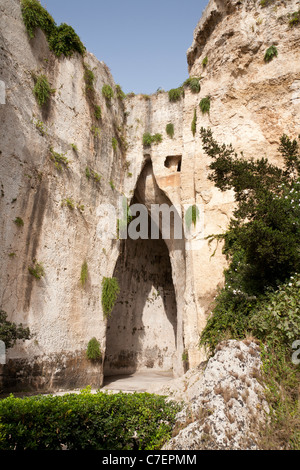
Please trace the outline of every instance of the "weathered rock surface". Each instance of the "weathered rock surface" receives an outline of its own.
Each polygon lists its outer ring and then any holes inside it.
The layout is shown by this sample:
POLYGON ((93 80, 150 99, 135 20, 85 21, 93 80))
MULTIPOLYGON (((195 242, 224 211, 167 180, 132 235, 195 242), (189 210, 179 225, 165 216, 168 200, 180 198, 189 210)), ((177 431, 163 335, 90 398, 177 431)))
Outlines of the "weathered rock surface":
POLYGON ((9 350, 3 377, 7 387, 40 390, 101 385, 103 381, 103 361, 107 361, 107 372, 120 372, 171 368, 175 376, 181 377, 186 369, 181 357, 188 355, 189 367, 194 368, 206 359, 205 352, 198 349, 199 336, 205 325, 218 287, 223 284, 223 271, 226 265, 221 246, 209 245, 206 236, 226 230, 235 201, 231 191, 220 193, 208 179, 210 159, 203 152, 199 127, 211 127, 215 138, 221 142, 230 143, 246 157, 267 156, 276 164, 282 164, 276 151, 283 132, 294 138, 300 131, 300 29, 289 27, 289 15, 300 8, 297 0, 279 1, 264 9, 255 1, 210 0, 195 31, 193 44, 188 52, 189 75, 201 77, 201 93, 194 93, 186 87, 184 96, 179 102, 170 102, 166 92, 146 97, 140 95, 119 100, 113 78, 105 64, 91 55, 55 58, 49 50, 44 34, 38 30, 34 40, 29 39, 22 20, 19 0, 0 0, 0 80, 6 84, 6 105, 0 104, 1 219, 0 224, 0 307, 7 312, 10 320, 30 327, 33 338, 9 350), (150 212, 152 203, 174 206, 178 217, 183 216, 185 208, 198 203, 201 213, 196 228, 179 241, 171 236, 153 251, 153 243, 142 243, 142 247, 132 246, 125 240, 112 239, 107 236, 117 225, 110 208, 117 208, 120 195, 144 204, 150 212), (109 322, 104 316, 101 304, 101 288, 102 278, 118 276, 123 292, 109 322), (46 109, 39 108, 33 93, 33 73, 47 75, 54 92, 46 109), (94 71, 95 98, 102 108, 102 119, 97 121, 85 91, 84 64, 94 71), (95 336, 101 345, 104 360, 97 365, 87 362, 85 355, 88 341, 95 336), (51 147, 71 161, 64 171, 59 172, 51 159, 51 147), (162 134, 162 142, 147 148, 142 145, 144 132, 162 134), (45 276, 38 281, 27 270, 35 260, 44 264, 45 276), (116 93, 109 106, 102 94, 103 84, 109 84, 116 93), (272 45, 277 46, 278 56, 268 63, 264 62, 265 50, 272 45), (201 114, 199 101, 210 95, 211 105, 209 114, 201 114), (88 267, 88 279, 84 288, 80 284, 81 267, 86 260, 88 267), (100 183, 86 176, 86 167, 101 175, 100 183), (165 126, 171 122, 174 126, 173 139, 167 135, 165 126), (196 110, 197 128, 194 136, 190 126, 196 110), (25 224, 19 228, 14 222, 18 216, 25 224), (75 203, 72 211, 66 202, 69 198, 75 203), (112 138, 117 139, 117 148, 113 149, 112 138), (160 273, 151 262, 163 267, 160 273), (135 265, 134 256, 141 257, 135 265), (202 67, 205 56, 208 64, 202 67))
POLYGON ((186 404, 183 411, 178 414, 174 437, 164 446, 164 450, 181 450, 222 449, 226 450, 257 449, 257 438, 260 425, 264 426, 267 420, 268 406, 264 396, 264 389, 259 381, 261 364, 260 349, 256 343, 250 340, 240 341, 231 340, 220 344, 216 353, 205 365, 191 370, 181 378, 162 388, 159 393, 167 394, 175 400, 184 401, 186 404))

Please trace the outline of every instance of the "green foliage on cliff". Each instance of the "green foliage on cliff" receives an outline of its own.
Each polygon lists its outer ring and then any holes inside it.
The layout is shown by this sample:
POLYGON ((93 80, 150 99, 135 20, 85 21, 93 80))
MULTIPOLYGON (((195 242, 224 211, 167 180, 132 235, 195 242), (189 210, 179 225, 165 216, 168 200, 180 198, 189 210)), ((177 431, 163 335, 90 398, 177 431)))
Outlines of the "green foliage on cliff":
POLYGON ((40 280, 45 274, 45 272, 43 264, 34 260, 33 265, 29 266, 28 269, 29 273, 37 279, 40 280))
POLYGON ((39 105, 39 106, 43 107, 49 100, 51 95, 55 90, 52 89, 46 76, 42 74, 42 75, 38 76, 34 76, 35 84, 33 91, 34 94, 39 105))
POLYGON ((102 281, 102 297, 101 297, 103 312, 105 317, 108 317, 111 313, 113 309, 120 291, 120 289, 118 281, 115 277, 110 278, 106 277, 104 277, 102 281))
POLYGON ((172 123, 168 123, 166 126, 166 131, 167 135, 171 138, 173 138, 174 134, 174 125, 172 123))
POLYGON ((102 86, 102 94, 104 98, 108 101, 109 101, 114 97, 114 93, 112 87, 110 85, 106 84, 102 86))
POLYGON ((200 85, 200 78, 196 77, 190 77, 192 78, 188 78, 183 84, 183 87, 186 86, 194 93, 199 93, 201 88, 200 85))
POLYGON ((123 393, 109 394, 98 391, 94 394, 87 389, 78 394, 69 394, 62 396, 41 396, 22 398, 9 397, 0 401, 0 415, 2 439, 0 441, 0 450, 61 450, 65 448, 70 451, 81 450, 151 450, 160 449, 171 436, 176 414, 180 409, 179 405, 170 401, 166 401, 165 397, 146 393, 137 393, 131 394, 123 393))
POLYGON ((153 144, 151 143, 157 144, 162 142, 162 135, 159 133, 152 135, 149 133, 145 133, 143 136, 143 144, 145 147, 149 147, 153 144))
POLYGON ((202 99, 201 100, 199 106, 201 110, 202 114, 205 114, 209 112, 210 108, 210 97, 206 97, 202 99))
POLYGON ((80 39, 72 27, 64 23, 59 26, 57 26, 54 20, 44 7, 36 0, 21 0, 21 9, 24 23, 30 38, 33 39, 35 36, 36 29, 40 28, 45 34, 49 45, 50 51, 51 49, 58 58, 63 54, 67 57, 72 55, 75 51, 82 55, 84 54, 85 48, 80 39))
POLYGON ((195 108, 194 113, 194 115, 191 126, 191 130, 193 134, 193 136, 195 136, 197 127, 197 113, 195 108))
POLYGON ((226 232, 210 238, 224 242, 223 250, 229 262, 229 266, 225 273, 225 285, 218 295, 213 313, 202 336, 202 342, 207 342, 214 346, 228 330, 236 337, 242 337, 246 330, 252 330, 254 326, 250 321, 251 315, 270 290, 277 290, 279 286, 300 270, 300 253, 299 249, 300 235, 300 161, 299 144, 297 140, 291 140, 285 135, 281 136, 279 149, 284 162, 284 168, 273 166, 266 158, 256 159, 246 159, 237 155, 231 146, 219 145, 213 138, 211 131, 202 128, 201 133, 204 151, 212 158, 210 178, 221 191, 233 189, 237 205, 226 232))
POLYGON ((13 347, 18 339, 23 341, 29 339, 31 337, 29 328, 24 328, 22 324, 17 325, 13 322, 7 321, 7 313, 0 308, 0 340, 4 342, 7 349, 13 347))
POLYGON ((83 288, 85 286, 88 276, 88 265, 86 260, 85 260, 81 267, 80 282, 83 288))
POLYGON ((181 85, 181 87, 177 87, 179 88, 169 90, 168 95, 170 103, 171 102, 176 102, 180 100, 184 95, 184 89, 181 85))
POLYGON ((261 449, 300 449, 300 420, 299 395, 300 365, 292 361, 293 349, 300 338, 300 159, 300 148, 298 139, 291 140, 286 134, 281 137, 279 149, 284 165, 280 168, 271 164, 266 158, 254 159, 246 159, 242 154, 240 158, 231 146, 220 145, 214 140, 210 129, 206 130, 202 128, 201 133, 204 151, 212 158, 210 178, 221 191, 233 189, 235 193, 236 208, 225 233, 211 236, 211 241, 223 242, 223 251, 228 260, 228 267, 225 271, 225 284, 216 297, 211 315, 201 335, 200 344, 207 347, 212 353, 220 341, 231 338, 242 339, 250 335, 260 341, 263 353, 262 377, 271 411, 268 423, 259 438, 259 444, 261 449))
POLYGON ((278 56, 278 52, 276 47, 275 46, 271 46, 266 50, 265 54, 264 59, 265 62, 269 62, 274 59, 273 58, 278 56))
POLYGON ((92 361, 97 361, 101 360, 102 356, 102 354, 100 348, 100 344, 98 340, 94 337, 89 341, 86 353, 87 358, 92 361))

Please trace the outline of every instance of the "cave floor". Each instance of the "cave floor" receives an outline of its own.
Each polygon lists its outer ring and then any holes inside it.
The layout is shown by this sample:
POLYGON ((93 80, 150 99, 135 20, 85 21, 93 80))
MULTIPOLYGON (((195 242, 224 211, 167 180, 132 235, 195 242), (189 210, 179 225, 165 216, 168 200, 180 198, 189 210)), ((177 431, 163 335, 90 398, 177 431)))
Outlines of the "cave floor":
POLYGON ((146 392, 153 393, 157 390, 165 385, 169 382, 174 379, 172 372, 158 371, 141 371, 130 374, 124 375, 108 376, 104 378, 104 382, 101 390, 113 391, 116 392, 120 391, 127 392, 146 392))

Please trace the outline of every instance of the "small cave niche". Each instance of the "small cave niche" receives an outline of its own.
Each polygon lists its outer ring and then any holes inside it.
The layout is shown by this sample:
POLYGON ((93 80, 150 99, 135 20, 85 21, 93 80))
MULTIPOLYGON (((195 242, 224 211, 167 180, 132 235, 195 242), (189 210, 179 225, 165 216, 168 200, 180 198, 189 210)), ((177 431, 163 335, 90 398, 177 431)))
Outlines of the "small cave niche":
POLYGON ((181 172, 182 162, 182 156, 180 155, 176 156, 167 156, 164 163, 164 166, 168 169, 172 171, 174 171, 181 172))

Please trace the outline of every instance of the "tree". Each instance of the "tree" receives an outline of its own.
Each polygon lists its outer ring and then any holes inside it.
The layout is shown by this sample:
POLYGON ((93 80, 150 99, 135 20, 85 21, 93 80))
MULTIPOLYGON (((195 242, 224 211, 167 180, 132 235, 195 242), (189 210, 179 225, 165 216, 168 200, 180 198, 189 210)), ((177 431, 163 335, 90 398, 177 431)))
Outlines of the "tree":
POLYGON ((23 340, 30 339, 30 333, 29 328, 24 328, 21 323, 18 325, 14 323, 7 320, 7 316, 6 311, 0 310, 0 340, 4 342, 7 349, 13 347, 18 339, 23 340))
POLYGON ((201 337, 202 344, 215 337, 214 345, 221 340, 226 331, 236 337, 242 337, 249 326, 249 320, 259 302, 271 291, 274 291, 300 269, 300 161, 299 142, 283 135, 280 140, 279 151, 283 158, 284 166, 280 168, 271 164, 266 158, 245 158, 243 154, 239 156, 231 145, 219 145, 215 140, 210 129, 200 128, 204 152, 212 158, 209 179, 222 191, 234 189, 236 205, 232 218, 225 232, 221 234, 211 235, 209 239, 223 242, 223 251, 229 262, 228 267, 225 271, 225 284, 217 296, 212 314, 201 337))

